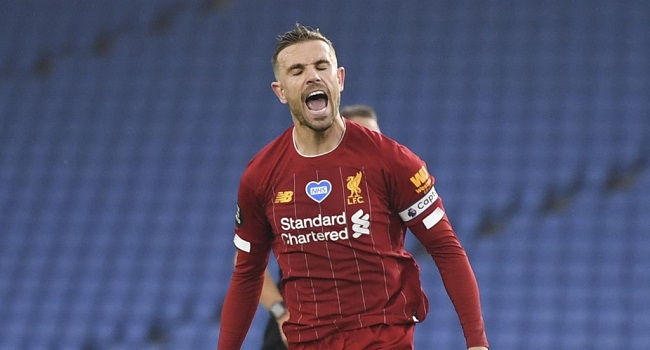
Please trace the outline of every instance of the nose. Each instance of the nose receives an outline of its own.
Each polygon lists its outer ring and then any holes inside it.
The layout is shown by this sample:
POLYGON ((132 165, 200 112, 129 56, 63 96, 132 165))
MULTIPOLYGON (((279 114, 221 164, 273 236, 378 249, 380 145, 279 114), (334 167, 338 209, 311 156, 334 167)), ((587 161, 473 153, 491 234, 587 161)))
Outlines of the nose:
POLYGON ((322 80, 320 76, 319 72, 314 66, 310 66, 308 67, 306 72, 307 76, 307 83, 314 83, 321 82, 322 80))

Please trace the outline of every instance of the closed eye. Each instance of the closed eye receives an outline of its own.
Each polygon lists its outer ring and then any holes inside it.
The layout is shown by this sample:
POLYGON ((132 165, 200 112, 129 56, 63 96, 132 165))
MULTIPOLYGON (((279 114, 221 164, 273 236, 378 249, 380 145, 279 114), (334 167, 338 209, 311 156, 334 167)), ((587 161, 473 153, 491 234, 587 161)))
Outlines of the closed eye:
POLYGON ((327 70, 330 66, 329 61, 325 60, 321 60, 321 61, 316 62, 315 66, 317 70, 327 70))

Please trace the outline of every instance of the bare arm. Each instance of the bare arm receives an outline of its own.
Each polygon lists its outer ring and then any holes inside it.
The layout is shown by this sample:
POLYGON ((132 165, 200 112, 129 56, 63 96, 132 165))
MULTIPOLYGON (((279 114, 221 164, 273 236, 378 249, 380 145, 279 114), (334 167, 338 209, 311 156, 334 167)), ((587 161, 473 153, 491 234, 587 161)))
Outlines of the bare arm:
POLYGON ((264 278, 264 282, 262 292, 260 299, 260 303, 268 310, 274 303, 279 301, 283 301, 283 298, 269 270, 266 269, 264 278))
MULTIPOLYGON (((279 289, 276 284, 268 268, 265 270, 264 282, 260 298, 260 302, 267 310, 271 311, 272 306, 277 303, 283 303, 284 301, 279 289)), ((285 336, 282 330, 282 324, 288 320, 289 316, 288 312, 286 312, 280 316, 276 318, 282 339, 285 345, 287 345, 287 341, 285 336)))

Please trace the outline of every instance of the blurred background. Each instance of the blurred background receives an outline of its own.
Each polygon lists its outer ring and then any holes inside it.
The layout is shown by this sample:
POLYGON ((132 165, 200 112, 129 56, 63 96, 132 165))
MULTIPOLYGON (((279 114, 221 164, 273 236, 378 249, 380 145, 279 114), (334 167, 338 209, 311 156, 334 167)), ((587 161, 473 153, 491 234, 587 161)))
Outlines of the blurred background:
MULTIPOLYGON (((318 28, 333 41, 347 77, 342 104, 364 103, 375 107, 384 133, 411 148, 426 161, 479 280, 488 335, 493 349, 639 349, 650 343, 650 2, 593 0, 557 1, 371 1, 139 0, 0 1, 0 349, 215 349, 221 308, 232 268, 234 211, 239 177, 253 154, 292 124, 287 108, 276 100, 270 87, 273 77, 270 63, 277 36, 298 22, 318 28)), ((407 244, 422 266, 424 287, 433 303, 428 319, 416 328, 416 349, 463 349, 465 340, 432 260, 411 238, 407 244)), ((267 315, 260 308, 243 349, 258 349, 267 315)))

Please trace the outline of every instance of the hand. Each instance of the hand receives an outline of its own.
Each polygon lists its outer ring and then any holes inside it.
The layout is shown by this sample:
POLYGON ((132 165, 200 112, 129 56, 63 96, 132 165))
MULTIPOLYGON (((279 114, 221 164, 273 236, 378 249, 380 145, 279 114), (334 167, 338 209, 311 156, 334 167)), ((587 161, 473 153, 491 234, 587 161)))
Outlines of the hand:
POLYGON ((471 347, 467 349, 469 350, 488 350, 488 348, 483 346, 475 346, 477 347, 471 347))
POLYGON ((289 318, 289 314, 287 311, 285 314, 275 320, 277 321, 280 332, 281 337, 284 344, 288 347, 288 344, 287 339, 283 331, 282 327, 283 323, 287 321, 289 318))

